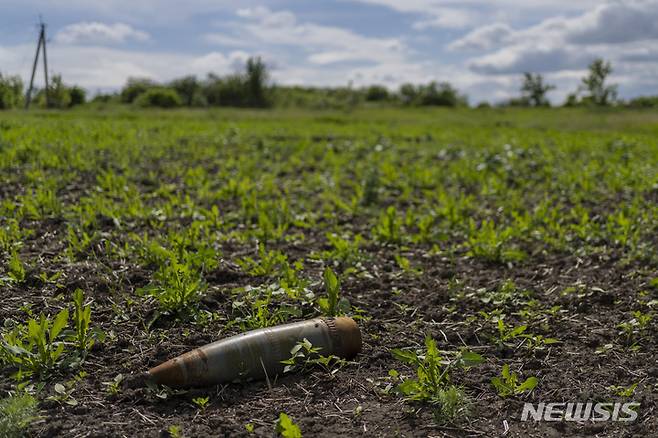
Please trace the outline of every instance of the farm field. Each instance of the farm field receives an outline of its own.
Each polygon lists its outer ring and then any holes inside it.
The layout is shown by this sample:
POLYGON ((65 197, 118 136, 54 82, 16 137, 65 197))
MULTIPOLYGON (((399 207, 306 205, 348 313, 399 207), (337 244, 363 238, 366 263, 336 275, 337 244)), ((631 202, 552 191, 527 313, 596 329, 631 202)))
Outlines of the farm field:
MULTIPOLYGON (((498 436, 508 428, 507 437, 658 435, 658 112, 573 109, 363 109, 352 111, 146 111, 118 110, 92 111, 0 112, 0 394, 2 407, 22 405, 27 436, 274 436, 280 412, 288 415, 305 436, 498 436), (354 316, 363 334, 363 352, 349 363, 298 358, 296 370, 269 382, 249 382, 182 391, 143 385, 139 373, 193 348, 243 331, 331 314, 354 316), (520 421, 524 402, 637 402, 635 421, 520 421)), ((7 431, 17 423, 0 423, 7 431)))

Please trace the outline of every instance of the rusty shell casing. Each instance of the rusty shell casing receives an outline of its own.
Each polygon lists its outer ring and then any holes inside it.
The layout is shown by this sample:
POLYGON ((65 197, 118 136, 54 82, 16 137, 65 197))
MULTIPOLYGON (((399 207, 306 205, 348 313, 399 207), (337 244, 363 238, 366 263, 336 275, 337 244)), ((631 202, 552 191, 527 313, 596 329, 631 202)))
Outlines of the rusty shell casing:
POLYGON ((333 355, 346 359, 352 359, 361 351, 362 343, 360 331, 355 321, 347 316, 335 318, 320 318, 250 331, 211 343, 169 360, 149 370, 147 374, 151 381, 173 387, 209 386, 216 384, 266 378, 272 379, 283 371, 284 365, 280 362, 291 357, 291 349, 305 338, 315 347, 322 348, 319 353, 326 356, 333 355))

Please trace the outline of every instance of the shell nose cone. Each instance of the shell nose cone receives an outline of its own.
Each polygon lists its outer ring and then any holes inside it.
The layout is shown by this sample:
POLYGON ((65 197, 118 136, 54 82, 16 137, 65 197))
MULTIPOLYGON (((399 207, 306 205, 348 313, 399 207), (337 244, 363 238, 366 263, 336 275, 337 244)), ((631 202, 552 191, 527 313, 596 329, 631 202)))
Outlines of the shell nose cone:
POLYGON ((149 378, 153 383, 162 384, 172 387, 182 386, 186 384, 184 373, 179 364, 174 358, 165 362, 151 369, 147 373, 149 378))
POLYGON ((362 339, 360 330, 354 319, 347 317, 336 317, 334 320, 338 335, 341 341, 342 356, 348 360, 353 358, 361 352, 362 348, 362 339))

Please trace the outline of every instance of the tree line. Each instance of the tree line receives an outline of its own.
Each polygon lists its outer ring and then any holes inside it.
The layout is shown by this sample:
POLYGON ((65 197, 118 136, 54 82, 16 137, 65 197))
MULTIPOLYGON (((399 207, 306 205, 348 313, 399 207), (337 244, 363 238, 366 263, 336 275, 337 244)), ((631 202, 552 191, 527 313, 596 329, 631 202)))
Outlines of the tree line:
MULTIPOLYGON (((324 108, 351 108, 359 106, 431 106, 464 107, 469 105, 467 97, 447 82, 431 82, 427 84, 403 84, 396 90, 391 90, 383 85, 331 87, 313 87, 272 85, 268 68, 261 58, 253 57, 246 61, 243 71, 223 76, 210 73, 204 80, 192 75, 161 83, 145 78, 129 78, 120 91, 110 94, 98 94, 90 100, 95 104, 129 104, 141 107, 234 107, 257 108, 280 107, 324 108)), ((589 65, 588 72, 574 92, 569 94, 562 106, 601 106, 658 107, 658 96, 640 97, 624 102, 617 99, 617 86, 608 82, 612 69, 611 63, 597 58, 589 65)), ((54 75, 48 87, 48 100, 44 89, 37 90, 34 101, 41 108, 69 108, 87 102, 86 93, 82 87, 66 85, 60 75, 54 75)), ((547 95, 557 87, 547 83, 541 74, 526 72, 523 76, 519 96, 496 105, 503 106, 540 107, 551 106, 547 95)), ((19 76, 4 76, 0 73, 0 109, 18 108, 24 106, 25 92, 23 82, 19 76)), ((482 102, 477 107, 489 107, 490 103, 482 102)))

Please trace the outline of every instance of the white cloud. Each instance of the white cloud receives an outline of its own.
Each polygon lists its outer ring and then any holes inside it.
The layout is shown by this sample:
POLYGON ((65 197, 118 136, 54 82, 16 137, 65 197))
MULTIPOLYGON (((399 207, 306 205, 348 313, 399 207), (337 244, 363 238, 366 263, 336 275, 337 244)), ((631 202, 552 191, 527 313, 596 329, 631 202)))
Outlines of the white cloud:
POLYGON ((582 69, 596 56, 568 47, 540 47, 533 45, 516 45, 477 59, 470 63, 470 67, 474 72, 484 74, 516 74, 524 72, 551 72, 582 69))
POLYGON ((272 11, 264 7, 239 9, 236 14, 244 20, 229 27, 225 25, 222 34, 215 33, 205 34, 204 39, 210 42, 214 41, 223 45, 241 47, 249 46, 258 47, 262 50, 276 50, 276 46, 286 46, 306 53, 306 60, 312 64, 323 65, 349 61, 356 62, 392 63, 405 62, 411 51, 399 38, 379 38, 367 37, 341 27, 329 26, 306 22, 299 22, 294 14, 288 11, 272 11))
POLYGON ((603 57, 615 63, 625 61, 647 61, 651 53, 646 49, 632 48, 634 42, 643 41, 645 48, 648 40, 658 40, 658 0, 628 0, 626 1, 610 1, 591 10, 572 17, 556 16, 545 19, 538 24, 521 29, 514 30, 502 23, 480 27, 450 44, 448 48, 454 50, 470 49, 483 50, 497 49, 496 51, 472 59, 467 63, 473 72, 483 74, 518 74, 525 71, 538 72, 552 72, 584 69, 596 57, 603 57))
POLYGON ((492 24, 483 26, 474 30, 461 38, 448 45, 448 49, 453 51, 466 50, 485 50, 501 46, 503 43, 507 42, 513 33, 511 27, 504 23, 494 23, 492 24))
POLYGON ((68 44, 110 44, 123 43, 130 40, 135 41, 147 41, 150 37, 148 33, 135 29, 127 24, 121 23, 107 24, 99 22, 81 22, 66 26, 57 32, 55 36, 55 41, 59 43, 68 44))
POLYGON ((429 27, 452 28, 461 28, 489 22, 496 11, 505 11, 500 15, 516 15, 527 16, 531 14, 538 14, 545 15, 549 11, 553 13, 557 12, 562 13, 578 11, 585 11, 589 8, 600 3, 600 0, 527 0, 523 1, 513 0, 497 0, 493 2, 488 0, 355 0, 348 0, 362 3, 383 6, 401 13, 412 14, 422 17, 414 25, 415 29, 422 30, 429 27))
POLYGON ((654 0, 631 1, 610 3, 600 6, 594 10, 570 22, 567 33, 568 41, 578 44, 614 44, 658 38, 658 1, 654 0))
POLYGON ((458 29, 467 27, 477 22, 479 15, 475 10, 471 9, 443 8, 435 8, 430 15, 430 18, 420 20, 414 23, 413 28, 419 30, 424 30, 430 28, 454 28, 458 29))

